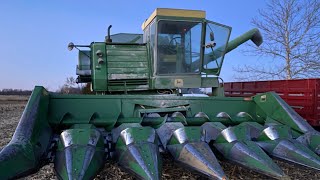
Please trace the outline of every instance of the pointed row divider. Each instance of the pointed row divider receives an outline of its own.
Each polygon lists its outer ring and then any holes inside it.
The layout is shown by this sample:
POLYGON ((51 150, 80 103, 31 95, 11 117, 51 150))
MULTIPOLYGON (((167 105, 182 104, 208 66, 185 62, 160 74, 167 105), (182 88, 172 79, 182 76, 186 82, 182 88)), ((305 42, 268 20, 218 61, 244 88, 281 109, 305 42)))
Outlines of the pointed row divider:
POLYGON ((198 126, 185 127, 182 123, 178 122, 169 122, 165 123, 160 127, 157 130, 160 140, 165 149, 170 152, 170 153, 177 162, 184 166, 188 168, 199 172, 205 175, 211 179, 216 179, 223 180, 227 179, 218 161, 207 143, 201 141, 201 136, 200 127, 198 126))
POLYGON ((103 166, 105 162, 105 154, 103 138, 97 128, 92 125, 84 124, 73 125, 70 129, 64 130, 60 135, 60 139, 57 145, 57 150, 54 161, 54 167, 57 175, 59 179, 75 179, 79 180, 88 179, 93 179, 98 172, 103 166))
POLYGON ((314 131, 303 134, 296 139, 298 141, 310 149, 314 152, 319 156, 320 156, 320 133, 317 131, 314 131))
POLYGON ((121 166, 134 173, 137 177, 145 179, 159 179, 161 174, 161 162, 158 147, 158 145, 162 145, 164 149, 172 155, 175 160, 182 165, 199 172, 213 179, 227 179, 212 150, 223 155, 225 159, 236 163, 262 174, 278 179, 290 179, 272 160, 267 154, 319 170, 319 157, 312 150, 317 153, 319 150, 319 134, 315 133, 307 133, 299 137, 299 132, 291 136, 290 128, 279 123, 268 123, 263 126, 256 122, 250 114, 244 112, 240 112, 232 116, 224 112, 219 113, 214 117, 210 117, 202 112, 197 113, 194 117, 186 117, 180 112, 176 112, 170 117, 167 115, 163 117, 156 113, 142 117, 139 122, 133 123, 129 120, 116 122, 119 126, 113 130, 113 140, 116 145, 116 154, 117 160, 121 166), (228 128, 224 125, 235 125, 228 128), (152 154, 144 153, 148 151, 152 154))
POLYGON ((116 155, 115 157, 120 166, 132 173, 138 178, 141 179, 157 180, 160 179, 162 172, 162 161, 159 153, 158 142, 158 138, 156 133, 154 129, 150 127, 143 127, 139 124, 129 123, 131 124, 122 124, 118 127, 113 130, 113 140, 115 144, 116 155))
POLYGON ((312 168, 320 171, 320 157, 307 147, 300 142, 292 138, 291 130, 288 126, 280 125, 271 125, 266 127, 256 139, 256 143, 268 153, 272 156, 285 160, 298 164, 312 168))
POLYGON ((236 163, 255 171, 277 179, 289 179, 283 172, 272 160, 255 142, 251 141, 251 134, 258 133, 251 130, 250 126, 255 126, 260 127, 260 125, 256 123, 251 123, 227 128, 220 123, 216 122, 209 122, 202 125, 202 132, 204 141, 211 144, 215 149, 223 155, 225 159, 236 163))

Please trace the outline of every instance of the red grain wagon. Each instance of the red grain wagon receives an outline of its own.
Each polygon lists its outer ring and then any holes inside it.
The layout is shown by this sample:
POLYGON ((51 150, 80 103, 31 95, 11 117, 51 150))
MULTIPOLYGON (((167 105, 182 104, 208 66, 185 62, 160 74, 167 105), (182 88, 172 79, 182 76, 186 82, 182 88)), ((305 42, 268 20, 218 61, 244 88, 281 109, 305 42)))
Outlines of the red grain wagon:
POLYGON ((270 91, 274 91, 279 94, 282 98, 313 126, 320 126, 320 79, 298 79, 296 80, 286 80, 264 81, 236 82, 228 82, 224 84, 225 95, 231 97, 246 97, 261 93, 270 91))

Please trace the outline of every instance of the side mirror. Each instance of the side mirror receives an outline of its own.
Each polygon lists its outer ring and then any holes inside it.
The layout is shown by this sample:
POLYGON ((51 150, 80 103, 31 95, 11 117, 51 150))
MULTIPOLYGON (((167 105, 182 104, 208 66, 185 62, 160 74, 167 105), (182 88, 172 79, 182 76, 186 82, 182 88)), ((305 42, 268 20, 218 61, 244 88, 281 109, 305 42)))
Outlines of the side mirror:
POLYGON ((74 43, 70 42, 68 45, 68 50, 71 51, 72 51, 75 46, 74 43))
POLYGON ((214 33, 212 32, 210 32, 210 40, 213 41, 214 41, 215 37, 214 39, 214 33))

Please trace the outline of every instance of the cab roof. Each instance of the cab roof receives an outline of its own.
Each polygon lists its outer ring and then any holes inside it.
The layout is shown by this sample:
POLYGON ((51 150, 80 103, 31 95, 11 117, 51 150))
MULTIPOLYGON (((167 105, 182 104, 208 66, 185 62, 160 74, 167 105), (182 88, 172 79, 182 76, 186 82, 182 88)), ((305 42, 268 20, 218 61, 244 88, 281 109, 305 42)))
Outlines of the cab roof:
POLYGON ((142 25, 142 30, 144 30, 152 21, 156 16, 165 16, 178 17, 182 17, 199 18, 204 18, 206 17, 206 13, 205 11, 197 10, 192 10, 176 9, 162 8, 158 8, 156 9, 155 9, 148 19, 145 20, 142 25))

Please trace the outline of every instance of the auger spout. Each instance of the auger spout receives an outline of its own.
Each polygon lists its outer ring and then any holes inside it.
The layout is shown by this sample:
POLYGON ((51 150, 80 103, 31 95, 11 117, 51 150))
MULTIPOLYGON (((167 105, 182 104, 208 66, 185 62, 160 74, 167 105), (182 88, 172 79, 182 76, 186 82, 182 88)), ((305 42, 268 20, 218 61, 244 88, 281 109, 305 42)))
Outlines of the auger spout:
MULTIPOLYGON (((263 39, 260 32, 257 28, 253 28, 255 29, 250 30, 236 38, 228 42, 228 43, 227 47, 223 46, 218 47, 213 49, 212 53, 206 54, 204 57, 203 61, 203 65, 206 65, 214 60, 216 60, 226 54, 235 49, 242 44, 249 40, 251 40, 256 46, 260 46, 262 44, 263 40, 263 39)), ((196 64, 200 62, 200 60, 197 60, 193 63, 197 63, 196 64)))
POLYGON ((256 46, 260 46, 262 44, 263 40, 263 39, 259 30, 260 29, 255 28, 250 30, 236 38, 228 42, 228 47, 227 45, 226 53, 227 53, 235 49, 240 45, 244 43, 249 40, 251 40, 256 46))

